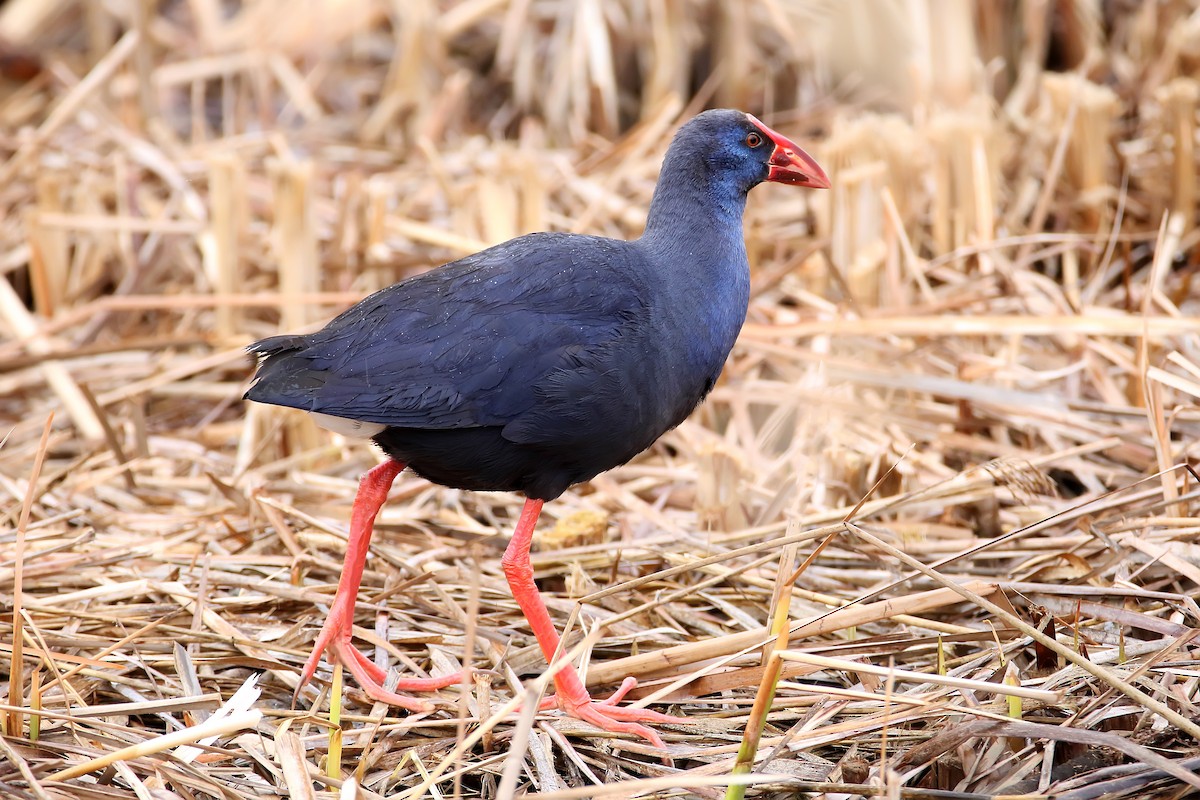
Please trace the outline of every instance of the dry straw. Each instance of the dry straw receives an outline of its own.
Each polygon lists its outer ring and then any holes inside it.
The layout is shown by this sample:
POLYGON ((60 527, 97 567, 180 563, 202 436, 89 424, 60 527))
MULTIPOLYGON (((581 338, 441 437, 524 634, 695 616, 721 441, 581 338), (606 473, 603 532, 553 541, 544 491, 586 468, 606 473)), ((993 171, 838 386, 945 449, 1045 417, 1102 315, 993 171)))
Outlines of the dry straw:
POLYGON ((1200 440, 1196 148, 1200 20, 1189 2, 874 0, 583 0, 340 0, 152 3, 9 0, 0 9, 0 662, 6 664, 0 794, 21 798, 510 797, 941 797, 1173 798, 1194 787, 1200 533, 1194 465, 1200 440), (403 476, 383 514, 360 597, 358 641, 395 670, 418 674, 478 670, 427 716, 374 707, 348 685, 331 721, 326 670, 295 711, 287 702, 336 582, 356 479, 377 457, 282 410, 243 405, 252 339, 315 326, 368 291, 518 233, 549 228, 627 237, 639 233, 664 147, 677 124, 711 104, 742 105, 813 149, 834 179, 828 194, 764 187, 751 197, 745 226, 755 288, 747 327, 721 381, 701 410, 643 457, 570 493, 548 509, 533 567, 573 659, 599 694, 631 674, 642 682, 632 697, 693 721, 663 728, 669 756, 534 707, 548 674, 498 569, 520 498, 447 491, 403 476), (249 711, 236 691, 255 675, 262 693, 249 711))

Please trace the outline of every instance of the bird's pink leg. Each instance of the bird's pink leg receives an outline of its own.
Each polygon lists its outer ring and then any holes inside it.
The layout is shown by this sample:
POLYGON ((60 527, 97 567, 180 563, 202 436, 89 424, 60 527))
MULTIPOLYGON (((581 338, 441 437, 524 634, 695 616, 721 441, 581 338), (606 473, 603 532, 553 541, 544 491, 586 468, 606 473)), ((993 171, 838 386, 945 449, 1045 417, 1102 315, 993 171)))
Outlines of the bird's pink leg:
MULTIPOLYGON (((679 722, 684 720, 649 710, 624 708, 615 705, 627 692, 636 686, 636 679, 628 677, 612 697, 603 701, 593 701, 573 665, 567 663, 554 676, 556 695, 543 701, 543 708, 555 704, 566 713, 608 731, 629 733, 642 737, 658 748, 665 749, 665 744, 658 733, 639 722, 679 722)), ((524 506, 515 531, 502 559, 502 566, 514 598, 524 614, 548 662, 552 661, 559 646, 560 638, 544 603, 534 583, 530 554, 533 532, 543 504, 541 500, 528 499, 524 506)))
MULTIPOLYGON (((293 698, 294 704, 302 688, 314 675, 323 653, 327 651, 348 669, 368 696, 376 700, 418 712, 432 711, 435 707, 431 702, 407 696, 384 688, 386 673, 353 646, 351 640, 355 605, 376 516, 386 499, 393 481, 405 467, 403 463, 390 459, 372 469, 363 476, 353 505, 346 554, 336 594, 312 652, 305 664, 293 698)), ((431 691, 462 682, 462 673, 455 673, 435 678, 401 678, 395 688, 405 691, 431 691)))

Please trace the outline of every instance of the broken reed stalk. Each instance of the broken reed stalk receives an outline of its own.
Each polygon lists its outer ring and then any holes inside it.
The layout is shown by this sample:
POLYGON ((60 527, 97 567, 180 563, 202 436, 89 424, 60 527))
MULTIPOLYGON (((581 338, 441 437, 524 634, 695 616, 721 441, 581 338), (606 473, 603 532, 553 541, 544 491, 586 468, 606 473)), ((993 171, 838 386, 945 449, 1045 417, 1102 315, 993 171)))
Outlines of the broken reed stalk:
MULTIPOLYGON (((297 161, 290 158, 272 158, 265 164, 274 188, 276 213, 272 234, 273 243, 278 260, 279 290, 281 297, 281 329, 287 331, 301 330, 312 320, 312 309, 298 301, 301 296, 318 291, 320 284, 320 262, 313 208, 312 185, 316 166, 309 160, 297 161)), ((320 444, 316 427, 307 416, 284 412, 289 439, 294 447, 304 450, 314 449, 320 444)))
POLYGON ((902 680, 910 682, 925 683, 968 690, 979 693, 989 693, 1009 697, 1033 699, 1045 703, 1053 703, 1061 700, 1061 696, 1056 692, 1026 688, 1019 685, 958 678, 931 673, 923 673, 828 657, 798 651, 784 650, 777 653, 780 659, 820 668, 885 678, 891 681, 902 680))
POLYGON ((1194 226, 1193 217, 1197 199, 1196 184, 1196 165, 1197 161, 1195 141, 1197 104, 1200 99, 1200 86, 1194 78, 1179 77, 1171 81, 1157 92, 1157 98, 1164 108, 1164 132, 1169 135, 1173 161, 1171 173, 1171 190, 1170 207, 1173 212, 1189 222, 1189 228, 1194 226))
MULTIPOLYGON (((227 297, 240 291, 237 249, 244 209, 240 199, 239 165, 234 155, 219 153, 209 159, 210 226, 201 241, 207 273, 217 294, 227 297)), ((238 330, 238 312, 235 305, 219 301, 215 307, 215 332, 223 340, 233 338, 238 330)), ((299 301, 296 295, 304 290, 299 287, 291 287, 293 291, 280 298, 282 308, 287 309, 299 301)))
POLYGON ((318 292, 320 263, 312 207, 312 186, 315 166, 310 160, 271 159, 266 166, 271 177, 275 194, 275 220, 272 234, 278 266, 279 284, 282 303, 281 327, 286 330, 299 330, 311 321, 309 308, 298 301, 301 295, 318 292))
POLYGON ((1112 126, 1119 108, 1118 96, 1109 88, 1092 82, 1077 74, 1063 73, 1046 73, 1042 79, 1043 90, 1048 100, 1048 109, 1052 112, 1051 129, 1057 130, 1063 121, 1070 118, 1072 108, 1076 108, 1069 134, 1066 155, 1066 175, 1076 193, 1072 205, 1081 213, 1083 230, 1097 231, 1101 221, 1101 209, 1109 198, 1112 126))
MULTIPOLYGON (((797 545, 787 545, 781 550, 777 567, 777 578, 772 621, 769 629, 775 638, 772 646, 765 651, 763 676, 759 685, 732 771, 733 775, 747 774, 753 769, 762 735, 775 695, 783 663, 778 654, 786 648, 789 638, 789 620, 791 604, 791 590, 794 583, 794 566, 797 550, 797 545)), ((726 789, 725 800, 742 800, 745 796, 745 785, 731 785, 726 789)))
POLYGON ((344 669, 342 663, 334 663, 331 683, 329 691, 329 730, 327 746, 326 773, 329 777, 335 780, 340 779, 341 773, 343 730, 341 726, 342 707, 344 700, 343 685, 344 669))
POLYGON ((921 53, 925 57, 928 68, 927 78, 929 86, 926 102, 932 108, 960 108, 978 96, 977 88, 979 55, 976 34, 975 10, 971 4, 925 0, 921 11, 922 35, 926 37, 921 53))
MULTIPOLYGON (((618 681, 624 674, 656 675, 669 670, 673 671, 684 665, 733 654, 769 640, 771 632, 764 628, 714 637, 701 641, 691 642, 590 666, 587 678, 590 685, 606 685, 618 681)), ((907 618, 908 624, 921 623, 912 617, 959 601, 955 592, 945 589, 936 589, 891 599, 862 604, 853 604, 792 623, 788 641, 799 641, 885 619, 907 618)), ((998 590, 996 582, 972 581, 969 586, 973 592, 989 595, 998 590)))
POLYGON ((264 712, 257 710, 236 713, 224 718, 158 736, 138 744, 129 746, 45 776, 44 780, 56 782, 63 781, 109 767, 120 762, 158 753, 181 745, 190 744, 211 736, 222 736, 239 731, 254 729, 262 719, 264 712))
POLYGON ((995 191, 991 173, 993 122, 983 110, 958 110, 938 113, 930 122, 927 134, 933 144, 935 176, 937 186, 932 221, 932 232, 937 249, 944 252, 970 245, 984 248, 993 238, 991 233, 995 191))
POLYGON ((433 81, 432 66, 442 61, 442 40, 437 29, 438 10, 430 0, 415 0, 394 7, 399 23, 393 29, 396 57, 392 59, 384 81, 380 98, 362 126, 362 139, 371 142, 381 141, 395 124, 395 120, 412 107, 427 108, 437 90, 433 81))
POLYGON ((52 319, 63 304, 69 280, 68 271, 69 267, 67 233, 65 229, 48 226, 44 223, 45 216, 65 213, 63 180, 60 174, 52 170, 48 170, 38 175, 35 190, 37 201, 36 207, 28 212, 27 224, 31 233, 30 281, 36 310, 44 319, 52 319))
POLYGON ((138 42, 133 58, 136 75, 138 104, 141 114, 141 128, 149 133, 158 119, 158 101, 153 79, 154 55, 151 49, 152 41, 150 27, 153 13, 156 7, 155 0, 133 0, 132 6, 133 28, 138 34, 138 42))
MULTIPOLYGON (((832 261, 843 273, 847 288, 856 302, 868 305, 904 305, 906 295, 898 292, 910 276, 896 276, 890 263, 882 270, 885 258, 891 260, 897 243, 905 242, 905 265, 910 272, 916 268, 908 227, 916 224, 926 199, 917 191, 932 155, 926 141, 907 119, 895 114, 869 114, 852 118, 838 118, 819 154, 834 182, 827 201, 816 198, 818 230, 829 236, 832 261)), ((837 291, 830 285, 812 285, 813 292, 837 291)), ((920 286, 925 280, 923 276, 914 276, 920 286)))
MULTIPOLYGON (((1140 396, 1134 400, 1141 400, 1146 410, 1148 427, 1153 433, 1153 441, 1165 499, 1175 504, 1179 494, 1174 465, 1179 463, 1168 424, 1164 394, 1165 384, 1149 378, 1152 360, 1157 360, 1157 350, 1147 338, 1138 343, 1138 380, 1132 385, 1140 387, 1140 396)), ((1156 246, 1155 255, 1142 305, 1143 314, 1149 313, 1152 308, 1161 304, 1162 286, 1180 248, 1185 230, 1192 222, 1192 214, 1169 213, 1164 219, 1156 246)), ((1182 505, 1173 505, 1171 511, 1175 515, 1188 512, 1182 505)))
MULTIPOLYGON (((57 395, 80 434, 84 438, 98 440, 104 436, 102 425, 71 374, 58 360, 42 362, 40 368, 47 382, 57 395)), ((43 354, 52 352, 54 348, 42 334, 40 322, 26 308, 7 279, 0 278, 0 316, 14 333, 26 341, 26 348, 31 352, 43 354)))
MULTIPOLYGON (((28 477, 28 483, 21 507, 16 533, 13 570, 12 651, 10 662, 8 704, 15 709, 23 705, 24 678, 23 673, 23 651, 24 638, 23 593, 25 542, 30 516, 39 486, 39 481, 46 454, 52 428, 54 416, 52 411, 47 417, 28 477)), ((23 716, 19 711, 13 710, 6 713, 5 730, 8 736, 19 738, 23 736, 23 716)))

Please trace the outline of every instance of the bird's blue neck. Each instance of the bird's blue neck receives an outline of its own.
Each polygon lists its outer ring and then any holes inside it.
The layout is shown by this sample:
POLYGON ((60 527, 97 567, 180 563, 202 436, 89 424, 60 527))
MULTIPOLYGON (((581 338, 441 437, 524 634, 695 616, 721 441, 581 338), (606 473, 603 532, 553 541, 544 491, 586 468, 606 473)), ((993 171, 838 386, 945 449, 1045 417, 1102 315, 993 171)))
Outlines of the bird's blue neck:
MULTIPOLYGON (((658 182, 640 245, 648 252, 662 285, 671 297, 672 312, 679 315, 681 329, 690 331, 682 346, 695 369, 719 371, 745 319, 749 297, 749 271, 742 224, 746 193, 727 180, 711 181, 692 164, 693 170, 680 171, 658 182)), ((672 166, 669 157, 663 172, 672 166)))
POLYGON ((665 178, 659 181, 652 199, 642 241, 652 248, 706 247, 734 244, 744 253, 742 221, 748 192, 728 179, 714 178, 705 171, 703 161, 695 161, 685 166, 676 165, 670 153, 661 170, 665 178))

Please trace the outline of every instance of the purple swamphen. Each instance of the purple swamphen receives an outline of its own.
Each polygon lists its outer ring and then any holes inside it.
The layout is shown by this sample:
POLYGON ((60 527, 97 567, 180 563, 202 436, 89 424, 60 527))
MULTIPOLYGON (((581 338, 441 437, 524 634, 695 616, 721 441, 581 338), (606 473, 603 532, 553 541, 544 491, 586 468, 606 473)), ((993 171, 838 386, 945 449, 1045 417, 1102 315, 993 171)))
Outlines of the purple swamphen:
MULTIPOLYGON (((642 237, 633 241, 551 232, 528 234, 399 283, 367 297, 313 334, 268 337, 249 348, 262 359, 247 399, 311 412, 320 424, 338 432, 372 439, 390 458, 365 474, 353 505, 346 558, 334 602, 301 677, 301 686, 312 677, 324 651, 331 650, 372 698, 414 710, 430 710, 433 705, 383 688, 384 672, 350 644, 353 615, 374 522, 395 477, 407 466, 434 483, 468 490, 521 492, 527 499, 501 564, 514 594, 548 662, 559 648, 559 636, 534 583, 529 552, 541 506, 575 484, 628 461, 686 418, 715 384, 747 314, 750 284, 742 221, 747 192, 763 180, 826 189, 830 182, 818 164, 798 146, 743 111, 713 110, 698 115, 679 130, 667 151, 642 237)), ((556 672, 553 705, 606 730, 637 734, 662 748, 661 737, 640 722, 673 721, 661 713, 615 705, 636 682, 630 677, 609 700, 595 702, 569 663, 556 672)), ((431 679, 401 679, 400 691, 428 691, 461 682, 459 674, 431 679)))

